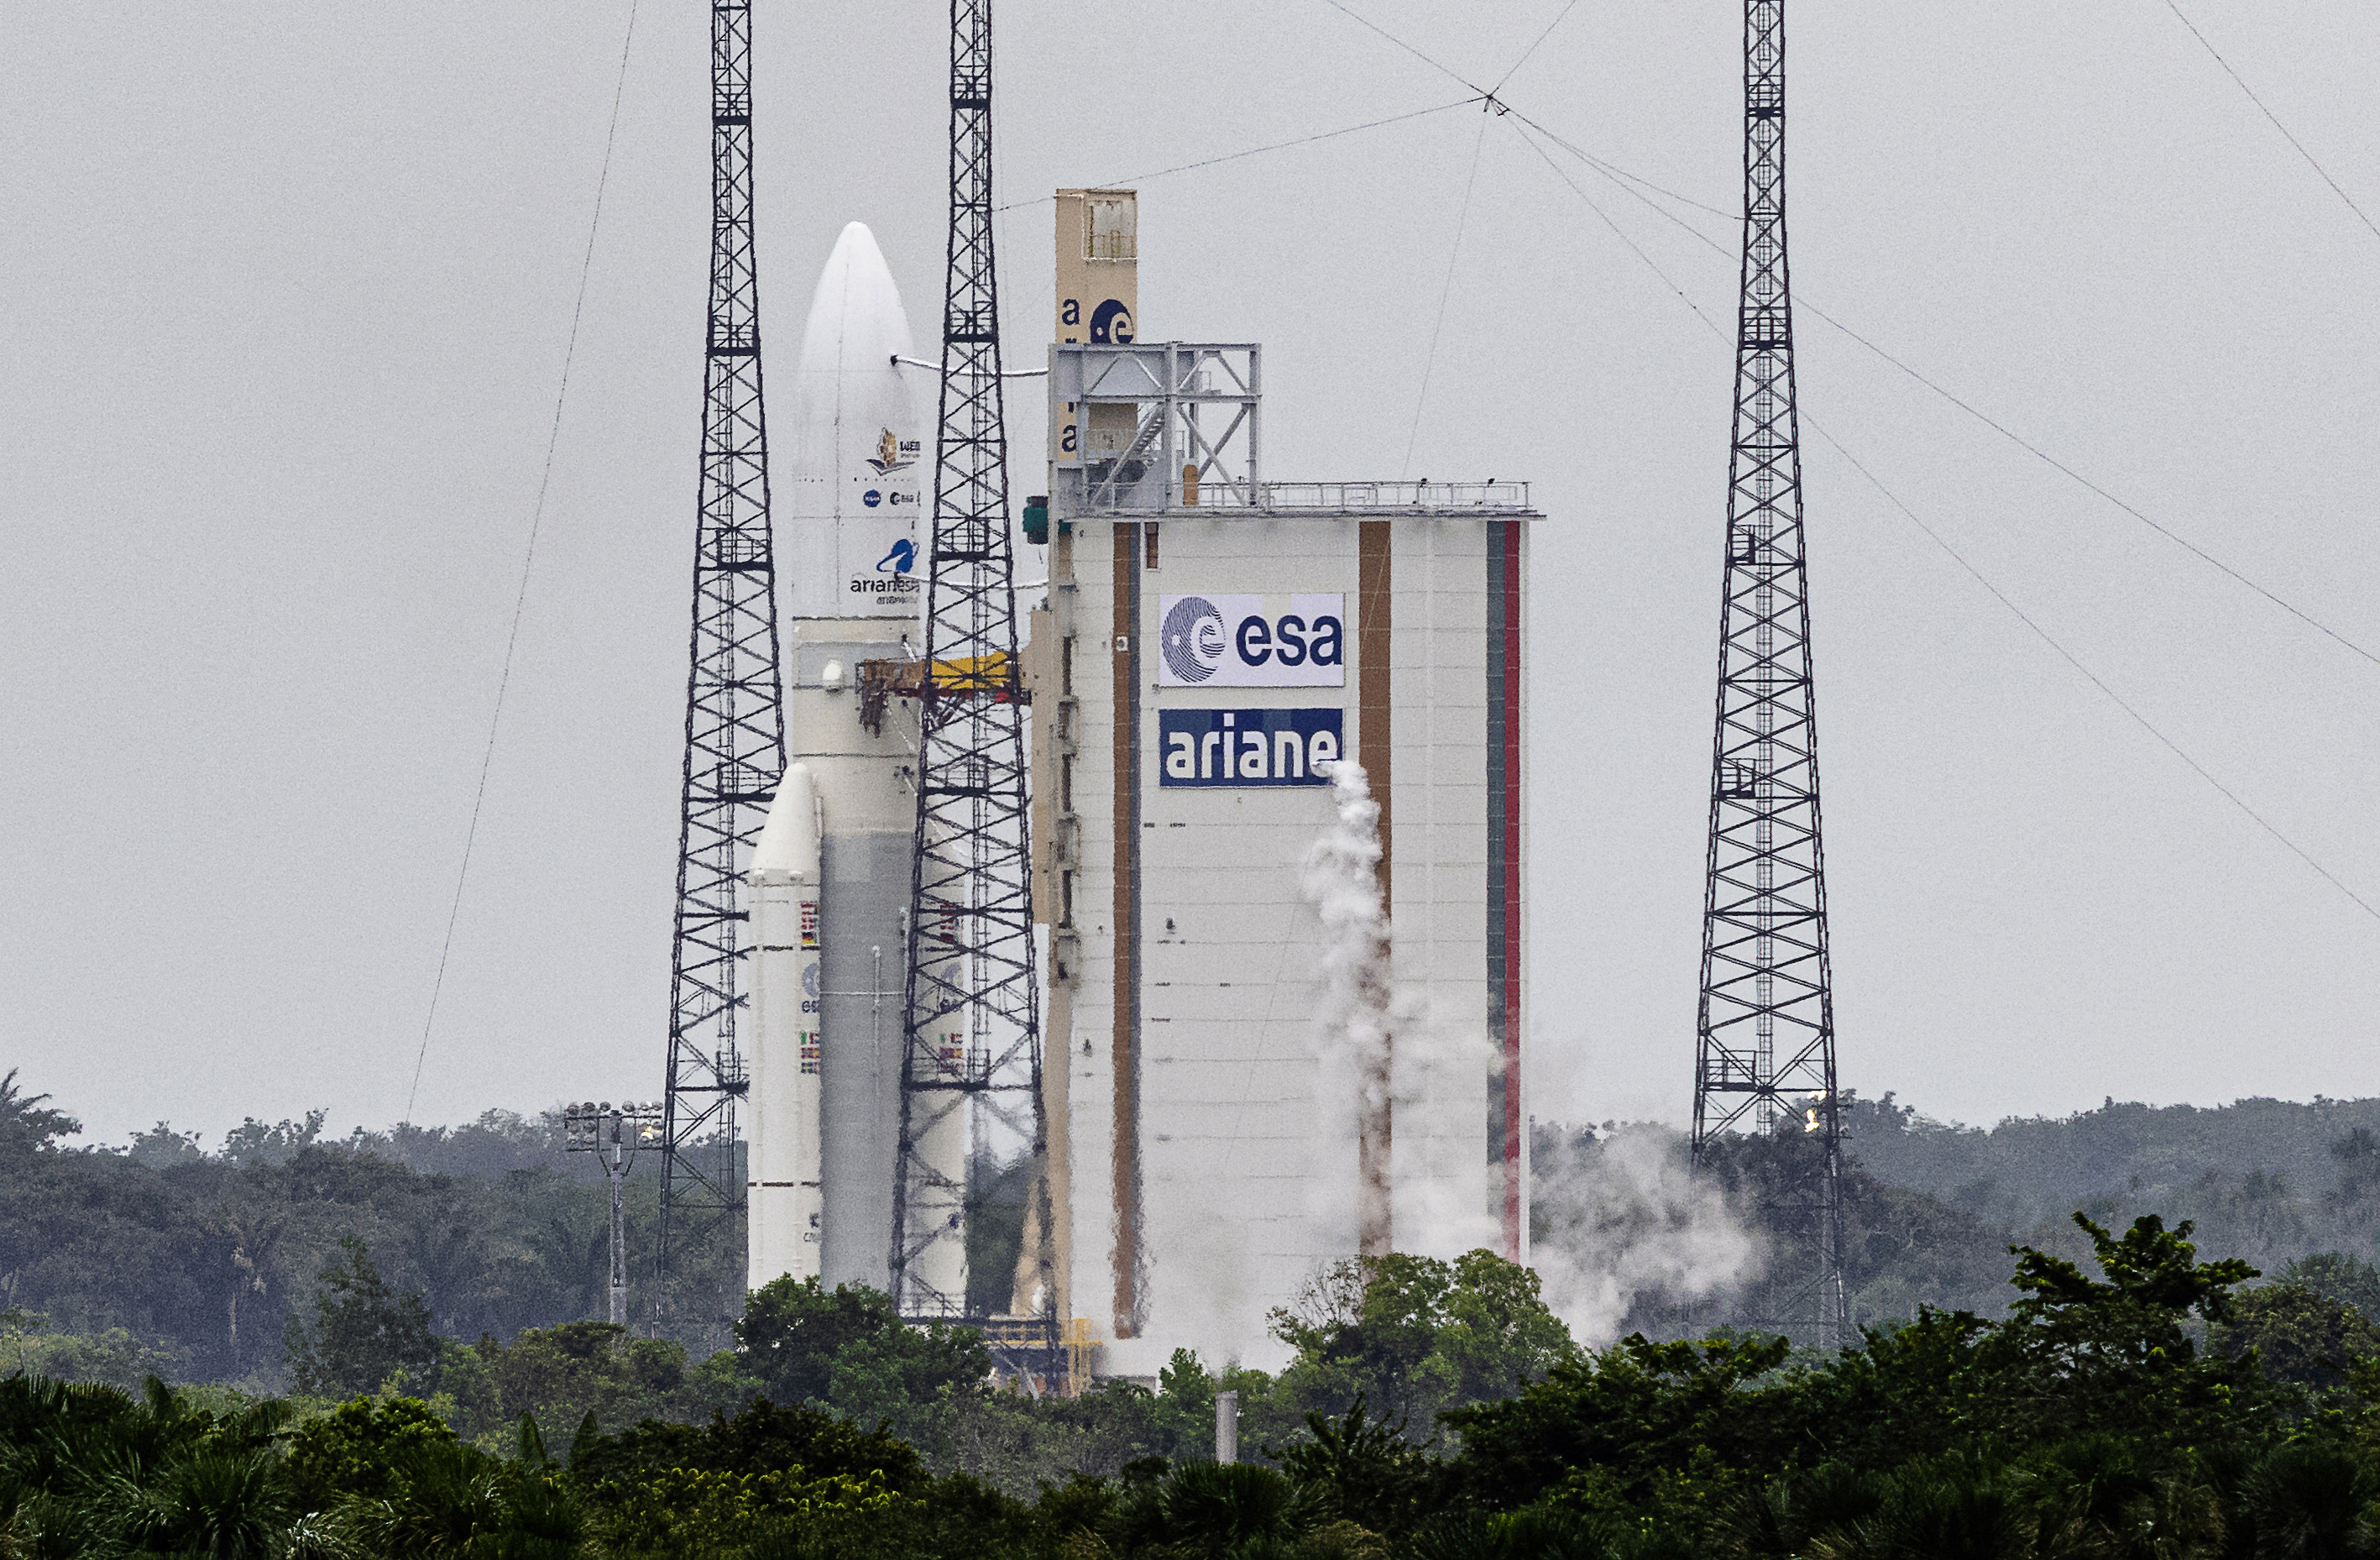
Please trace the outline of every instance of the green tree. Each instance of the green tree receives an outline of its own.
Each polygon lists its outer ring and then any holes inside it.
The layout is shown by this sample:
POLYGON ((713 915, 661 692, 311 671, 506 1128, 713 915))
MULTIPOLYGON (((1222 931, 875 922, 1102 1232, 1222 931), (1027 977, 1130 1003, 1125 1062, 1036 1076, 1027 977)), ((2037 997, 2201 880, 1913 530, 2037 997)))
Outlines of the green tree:
POLYGON ((873 1474, 896 1493, 915 1494, 931 1481, 917 1450, 895 1437, 812 1407, 775 1404, 761 1398, 731 1414, 715 1413, 706 1424, 688 1424, 647 1420, 613 1434, 581 1432, 570 1448, 569 1474, 583 1486, 639 1483, 673 1468, 754 1476, 802 1468, 813 1476, 844 1475, 861 1480, 873 1474))
POLYGON ((298 1514, 273 1450, 202 1444, 182 1450, 150 1478, 120 1473, 106 1478, 101 1497, 107 1509, 102 1525, 125 1553, 136 1555, 204 1555, 209 1560, 265 1560, 282 1548, 279 1540, 298 1514))
POLYGON ((2252 1352, 2265 1379, 2319 1390, 2344 1385, 2352 1364, 2380 1354, 2380 1332, 2353 1307, 2296 1283, 2281 1283, 2252 1290, 2234 1299, 2230 1322, 2214 1328, 2209 1344, 2217 1354, 2235 1359, 2252 1352))
POLYGON ((289 1436, 285 1461, 294 1493, 301 1510, 326 1511, 344 1496, 380 1501, 394 1493, 417 1449, 457 1443, 455 1432, 420 1399, 358 1397, 302 1424, 289 1436))
POLYGON ((1297 1305, 1271 1312, 1272 1332, 1297 1355, 1280 1381, 1281 1394, 1302 1409, 1338 1413, 1361 1395, 1384 1416, 1406 1424, 1408 1433, 1426 1439, 1438 1414, 1463 1405, 1503 1397, 1544 1375, 1576 1351, 1566 1328, 1545 1306, 1535 1272, 1480 1249, 1450 1261, 1404 1254, 1342 1261, 1327 1270, 1306 1287, 1297 1305))
POLYGON ((285 1331, 285 1348, 298 1391, 312 1396, 343 1397, 373 1391, 393 1381, 426 1387, 431 1383, 441 1347, 431 1330, 430 1310, 419 1292, 397 1292, 384 1280, 362 1240, 349 1234, 339 1241, 346 1258, 321 1273, 312 1326, 307 1327, 293 1313, 285 1331))
POLYGON ((2281 1269, 2276 1276, 2281 1283, 2298 1285, 2352 1308, 2368 1320, 2380 1319, 2380 1267, 2344 1252, 2329 1251, 2302 1256, 2281 1269))
POLYGON ((55 1151, 55 1139, 81 1132, 81 1123, 64 1112, 43 1107, 49 1094, 23 1095, 17 1085, 18 1069, 12 1068, 0 1078, 0 1155, 11 1158, 55 1151))
POLYGON ((1566 1483, 1574 1469, 1596 1469, 1618 1499, 1631 1504, 1650 1500, 1658 1476, 1692 1466, 1698 1452, 1709 1453, 1725 1468, 1766 1471, 1780 1468, 1798 1427, 1785 1386, 1760 1382, 1785 1362, 1790 1348, 1784 1338, 1709 1338, 1697 1343, 1656 1343, 1633 1335, 1606 1351, 1564 1359, 1513 1397, 1459 1408, 1444 1418, 1463 1442, 1451 1471, 1457 1487, 1488 1509, 1510 1509, 1532 1504, 1566 1483))
POLYGON ((765 1395, 778 1403, 826 1403, 831 1390, 835 1360, 845 1347, 864 1340, 877 1340, 904 1329, 890 1296, 864 1286, 844 1285, 828 1291, 816 1277, 797 1281, 786 1274, 752 1292, 734 1330, 747 1372, 758 1379, 765 1395))
POLYGON ((1443 1464, 1426 1455, 1402 1433, 1402 1425, 1370 1416, 1360 1395, 1342 1417, 1335 1420, 1316 1412, 1306 1416, 1310 1439, 1289 1445, 1281 1453, 1281 1468, 1315 1503, 1323 1517, 1352 1521, 1366 1531, 1401 1537, 1412 1531, 1444 1500, 1446 1481, 1443 1464))
POLYGON ((602 1425, 617 1427, 650 1418, 689 1420, 735 1406, 752 1394, 754 1383, 737 1372, 734 1357, 723 1352, 700 1365, 689 1366, 684 1347, 673 1340, 635 1337, 615 1323, 583 1322, 526 1331, 508 1347, 485 1336, 473 1349, 454 1351, 472 1359, 455 1373, 457 1388, 476 1394, 480 1414, 468 1422, 475 1432, 484 1433, 529 1413, 547 1425, 576 1425, 589 1413, 602 1425))
POLYGON ((176 1353, 151 1347, 122 1327, 89 1335, 53 1331, 43 1314, 0 1310, 0 1374, 22 1373, 62 1381, 105 1383, 129 1392, 137 1390, 147 1377, 172 1374, 182 1362, 176 1353))
POLYGON ((933 1457, 948 1454, 961 1417, 986 1396, 991 1359, 978 1335, 971 1330, 935 1323, 876 1332, 845 1345, 834 1358, 827 1399, 838 1410, 863 1423, 880 1424, 933 1457))
POLYGON ((2142 1215, 2119 1237, 2078 1212, 2073 1222, 2090 1238, 2103 1279, 2089 1279, 2075 1264, 2028 1247, 2010 1248, 2019 1260, 2011 1283, 2022 1294, 1982 1357, 1992 1413, 1988 1428, 2000 1434, 2050 1440, 2100 1430, 2185 1445, 2220 1438, 2246 1420, 2269 1417, 2270 1404, 2252 1365, 2242 1359, 2201 1357, 2187 1321, 2224 1324, 2233 1320, 2233 1287, 2259 1274, 2238 1258, 2198 1262, 2189 1221, 2168 1231, 2156 1214, 2142 1215))

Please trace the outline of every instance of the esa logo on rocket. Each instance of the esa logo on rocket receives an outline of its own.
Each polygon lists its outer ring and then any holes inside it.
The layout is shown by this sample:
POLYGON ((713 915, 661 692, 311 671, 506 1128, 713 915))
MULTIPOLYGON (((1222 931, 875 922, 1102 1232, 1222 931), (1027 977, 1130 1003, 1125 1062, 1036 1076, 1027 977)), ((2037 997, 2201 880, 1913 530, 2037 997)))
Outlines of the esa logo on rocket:
POLYGON ((1170 687, 1344 687, 1344 594, 1331 593, 1271 597, 1249 594, 1162 595, 1160 600, 1160 684, 1170 687))

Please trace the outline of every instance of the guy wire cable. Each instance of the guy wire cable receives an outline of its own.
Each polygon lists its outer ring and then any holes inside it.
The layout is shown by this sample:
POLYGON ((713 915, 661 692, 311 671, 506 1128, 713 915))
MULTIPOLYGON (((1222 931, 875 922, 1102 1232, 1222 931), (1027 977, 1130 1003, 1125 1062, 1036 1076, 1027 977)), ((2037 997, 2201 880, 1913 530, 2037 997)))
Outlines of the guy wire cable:
MULTIPOLYGON (((2233 806, 2374 920, 2380 920, 2380 908, 2362 896, 2242 798, 2118 692, 1922 519, 1828 431, 1804 414, 1803 420, 1814 433, 1840 455, 1899 511, 2046 645, 2233 806)), ((1667 287, 1687 304, 1700 322, 1724 341, 1726 333, 1640 248, 1622 235, 1622 242, 1667 287)), ((1618 234, 1618 225, 1575 185, 1532 138, 1531 142, 1549 167, 1618 234)))
MULTIPOLYGON (((2047 465, 2234 580, 2367 661, 2380 665, 2380 654, 2315 616, 2121 498, 1953 393, 1804 299, 1799 300, 1803 309, 1923 385, 2047 465)), ((1736 258, 1720 243, 1648 199, 1630 184, 1642 185, 1684 203, 1735 222, 1738 216, 1670 191, 1609 164, 1563 139, 1501 100, 1491 91, 1483 93, 1496 107, 1621 186, 1622 189, 1728 259, 1736 258)), ((1320 0, 1442 75, 1480 91, 1456 71, 1357 13, 1341 0, 1320 0)), ((2277 127, 2361 217, 2364 214, 2320 166, 2270 111, 2264 110, 2277 127)), ((2196 30, 2169 0, 2166 3, 2195 35, 2196 30)), ((1590 201, 1589 205, 1617 232, 1611 219, 1590 201)), ((1650 261, 1631 240, 1622 239, 1644 259, 1650 261)), ((2232 72, 2234 79, 2248 92, 2247 84, 2232 72)), ((2228 72, 2231 67, 2216 54, 2217 62, 2228 72)), ((2250 91, 2251 99, 2263 110, 2263 103, 2250 91)), ((1572 190, 1585 200, 1584 192, 1572 183, 1572 190)))
POLYGON ((526 598, 554 463, 572 364, 578 337, 621 110, 639 0, 630 0, 606 137, 540 479, 535 499, 486 742, 471 809, 455 891, 442 945, 402 1125, 410 1125, 462 903, 524 614, 526 598))
POLYGON ((1399 480, 1411 470, 1412 457, 1426 404, 1427 389, 1456 272, 1487 128, 1487 107, 1493 107, 1492 96, 1486 101, 1456 223, 1444 283, 1420 378, 1415 408, 1399 480))
POLYGON ((2248 98, 2370 232, 2380 238, 2380 227, 2332 177, 2216 48, 2174 0, 2166 0, 2167 6, 2248 98))
MULTIPOLYGON (((1109 180, 1098 188, 1117 188, 1135 185, 1174 174, 1201 169, 1275 151, 1296 147, 1446 112, 1480 101, 1488 94, 1480 93, 1466 98, 1323 132, 1299 137, 1158 170, 1109 180)), ((1051 202, 1053 196, 1043 196, 997 206, 996 213, 1004 213, 1051 202)))
MULTIPOLYGON (((2380 654, 2315 616, 2086 476, 1808 299, 1798 299, 1797 305, 1944 400, 2073 481, 2232 579, 2368 662, 2380 665, 2380 654)), ((1510 116, 1612 180, 1622 190, 1724 258, 1732 258, 1724 245, 1628 186, 1598 159, 1561 140, 1515 109, 1510 116)), ((1708 212, 1714 209, 1665 190, 1665 194, 1708 212)), ((1648 182, 1625 174, 1626 178, 1658 190, 1648 182)))

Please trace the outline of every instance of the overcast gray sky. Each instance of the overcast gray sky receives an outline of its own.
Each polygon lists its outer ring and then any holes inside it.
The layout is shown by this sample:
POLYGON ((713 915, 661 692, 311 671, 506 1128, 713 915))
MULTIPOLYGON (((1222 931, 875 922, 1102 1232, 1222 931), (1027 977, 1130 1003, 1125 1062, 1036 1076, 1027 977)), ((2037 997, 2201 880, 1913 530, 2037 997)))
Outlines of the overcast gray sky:
MULTIPOLYGON (((35 6, 0 5, 0 506, 8 545, 0 575, 0 1058, 114 1141, 162 1116, 206 1131, 327 1106, 334 1129, 397 1119, 414 1071, 538 485, 621 51, 627 0, 35 6)), ((1508 119, 1466 108, 1142 183, 1142 335, 1265 342, 1270 475, 1356 478, 1409 474, 1535 481, 1531 758, 1534 1111, 1542 1117, 1680 1116, 1688 1108, 1731 356, 1669 283, 1730 331, 1735 265, 1566 153, 1556 158, 1626 237, 1564 185, 1508 119), (1442 295, 1447 312, 1416 428, 1416 398, 1442 295)), ((1794 0, 1790 96, 1794 282, 1814 303, 2354 640, 2380 647, 2373 486, 2380 245, 2157 0, 1957 6, 1794 0)), ((1969 1122, 2099 1103, 2375 1093, 2371 988, 2380 926, 2132 723, 1815 436, 1807 484, 1842 1078, 1969 1122)), ((644 0, 515 675, 416 1119, 657 1091, 662 1053, 707 240, 707 11, 644 0)), ((2366 899, 2380 903, 2380 672, 2010 445, 1804 312, 1803 408, 1953 547, 2232 791, 2366 899)), ((1457 101, 1466 90, 1320 0, 1004 4, 1000 15, 1000 192, 1012 202, 1457 101)), ((837 229, 869 222, 928 340, 941 292, 946 18, 937 6, 760 4, 757 103, 766 331, 783 362, 837 229)), ((1725 212, 1740 201, 1739 6, 1345 1, 1466 81, 1491 85, 1562 14, 1502 95, 1536 124, 1667 189, 1725 212)), ((2380 122, 2368 110, 2380 9, 2185 0, 2191 17, 2365 210, 2380 210, 2380 122)), ((1005 215, 1002 274, 1014 356, 1048 336, 1050 207, 1005 215)), ((1733 253, 1728 220, 1652 197, 1733 253)), ((1032 388, 1013 408, 1016 448, 1038 450, 1032 388)))

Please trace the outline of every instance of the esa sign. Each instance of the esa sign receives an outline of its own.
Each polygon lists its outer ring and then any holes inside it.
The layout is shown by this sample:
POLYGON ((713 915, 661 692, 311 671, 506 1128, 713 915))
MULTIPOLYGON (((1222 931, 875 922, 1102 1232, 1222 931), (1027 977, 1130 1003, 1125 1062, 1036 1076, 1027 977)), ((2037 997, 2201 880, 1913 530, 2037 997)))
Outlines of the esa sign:
POLYGON ((1341 756, 1343 712, 1338 708, 1318 709, 1165 709, 1159 711, 1160 786, 1167 787, 1279 786, 1328 785, 1330 763, 1341 756))
POLYGON ((1159 671, 1161 687, 1344 687, 1344 595, 1334 593, 1279 596, 1247 594, 1160 595, 1160 601, 1159 671))

